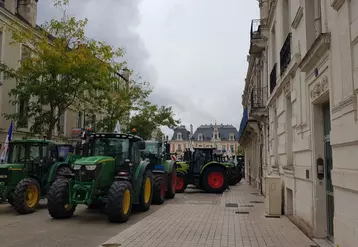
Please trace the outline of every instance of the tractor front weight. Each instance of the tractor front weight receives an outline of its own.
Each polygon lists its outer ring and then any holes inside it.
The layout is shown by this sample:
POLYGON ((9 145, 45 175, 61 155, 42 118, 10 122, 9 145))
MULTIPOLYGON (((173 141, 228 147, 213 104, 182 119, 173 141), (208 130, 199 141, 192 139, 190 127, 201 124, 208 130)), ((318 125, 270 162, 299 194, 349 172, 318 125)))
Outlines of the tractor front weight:
POLYGON ((73 205, 82 204, 91 204, 92 202, 92 197, 94 185, 95 181, 89 182, 82 182, 74 181, 70 180, 69 185, 69 204, 73 205))

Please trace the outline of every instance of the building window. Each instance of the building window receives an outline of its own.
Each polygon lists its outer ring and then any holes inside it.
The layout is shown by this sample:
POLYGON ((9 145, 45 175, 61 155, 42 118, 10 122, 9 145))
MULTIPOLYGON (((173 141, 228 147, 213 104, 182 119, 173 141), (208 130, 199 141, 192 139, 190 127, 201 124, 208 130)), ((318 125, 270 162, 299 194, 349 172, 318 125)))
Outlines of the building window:
POLYGON ((27 128, 28 126, 28 114, 29 100, 23 98, 19 100, 18 107, 18 127, 21 128, 27 128))
POLYGON ((222 145, 222 151, 225 151, 226 149, 226 145, 222 145))
POLYGON ((177 133, 177 140, 182 140, 182 133, 177 133))
POLYGON ((234 145, 230 145, 230 149, 233 154, 234 152, 234 145))
POLYGON ((4 7, 5 5, 5 0, 0 0, 0 7, 4 7))
POLYGON ((23 61, 31 56, 31 49, 28 47, 24 45, 22 45, 21 52, 21 61, 23 61))
POLYGON ((235 140, 235 136, 232 132, 229 136, 229 140, 232 140, 230 141, 235 140))
POLYGON ((83 116, 82 112, 78 112, 76 122, 76 127, 78 128, 82 128, 82 116, 83 118, 82 114, 83 116))
POLYGON ((198 135, 198 141, 202 141, 203 139, 203 135, 204 134, 200 133, 198 135))
POLYGON ((58 130, 58 134, 64 134, 65 120, 65 110, 62 110, 58 112, 59 116, 58 124, 57 128, 58 130))
POLYGON ((181 151, 182 149, 181 144, 178 144, 178 146, 177 151, 181 151))
POLYGON ((214 137, 215 140, 219 139, 218 138, 218 134, 215 134, 214 137))

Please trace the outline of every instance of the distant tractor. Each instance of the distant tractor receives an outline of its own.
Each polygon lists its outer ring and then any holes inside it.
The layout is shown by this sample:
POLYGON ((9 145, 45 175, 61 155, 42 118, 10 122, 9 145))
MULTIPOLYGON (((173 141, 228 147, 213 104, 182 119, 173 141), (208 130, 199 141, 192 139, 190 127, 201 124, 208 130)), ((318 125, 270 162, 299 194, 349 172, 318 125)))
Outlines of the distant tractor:
POLYGON ((66 177, 58 178, 52 185, 49 191, 48 198, 48 210, 50 215, 54 218, 59 219, 70 218, 74 213, 77 205, 81 204, 85 204, 90 208, 104 208, 109 221, 114 222, 125 222, 129 219, 132 209, 132 205, 138 207, 139 210, 146 211, 150 208, 153 192, 153 183, 152 172, 153 168, 149 161, 141 160, 141 152, 145 147, 144 141, 138 136, 131 134, 103 133, 93 133, 88 135, 82 149, 84 157, 76 160, 72 166, 73 174, 66 177))
POLYGON ((153 198, 153 203, 158 204, 163 204, 165 199, 171 199, 175 197, 176 187, 176 163, 171 157, 169 148, 169 144, 165 142, 151 141, 146 141, 146 147, 143 153, 143 157, 149 159, 151 163, 154 167, 153 174, 154 185, 153 198))
POLYGON ((180 193, 184 192, 188 184, 193 184, 198 188, 202 189, 207 192, 212 193, 223 193, 228 187, 228 177, 227 172, 228 168, 224 163, 214 160, 213 149, 211 148, 194 148, 194 152, 186 151, 184 155, 184 162, 177 162, 177 175, 176 192, 180 193))
POLYGON ((71 171, 69 165, 66 161, 68 154, 73 151, 72 145, 62 144, 57 144, 51 140, 39 139, 24 139, 10 141, 7 156, 7 160, 0 164, 0 202, 9 202, 19 214, 28 214, 34 212, 39 203, 39 200, 45 197, 51 184, 57 178, 71 171))

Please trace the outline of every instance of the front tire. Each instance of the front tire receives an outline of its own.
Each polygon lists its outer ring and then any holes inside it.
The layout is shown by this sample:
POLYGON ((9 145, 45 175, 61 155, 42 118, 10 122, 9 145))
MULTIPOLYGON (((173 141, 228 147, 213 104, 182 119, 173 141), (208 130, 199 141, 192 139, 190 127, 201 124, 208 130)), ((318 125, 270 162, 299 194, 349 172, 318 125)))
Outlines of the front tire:
POLYGON ((166 188, 165 186, 165 182, 164 178, 162 174, 158 174, 153 175, 154 186, 153 191, 153 196, 152 203, 160 205, 164 203, 165 197, 166 188))
POLYGON ((166 194, 166 198, 169 199, 173 199, 175 197, 176 189, 176 185, 177 173, 175 168, 173 168, 173 170, 171 174, 168 174, 168 182, 166 194))
POLYGON ((211 193, 223 193, 228 187, 228 181, 225 169, 219 166, 213 166, 206 168, 203 174, 202 181, 202 185, 205 191, 211 193))
POLYGON ((14 192, 13 197, 13 204, 16 211, 20 214, 26 214, 33 213, 38 205, 39 203, 41 191, 39 182, 38 181, 32 178, 23 178, 17 185, 14 192))
POLYGON ((48 201, 47 204, 48 211, 52 218, 59 219, 66 219, 72 217, 76 208, 76 205, 70 205, 69 202, 69 180, 67 179, 56 179, 52 184, 49 190, 47 198, 48 201))
POLYGON ((152 173, 150 170, 146 170, 144 174, 140 193, 138 209, 143 212, 148 211, 150 207, 152 201, 153 191, 153 178, 152 173))
POLYGON ((126 181, 114 181, 111 186, 108 193, 106 208, 106 212, 109 222, 122 223, 127 222, 131 214, 132 208, 132 187, 130 183, 126 181))
POLYGON ((184 174, 179 173, 178 175, 177 173, 176 180, 176 193, 183 193, 187 187, 188 183, 187 182, 184 174))

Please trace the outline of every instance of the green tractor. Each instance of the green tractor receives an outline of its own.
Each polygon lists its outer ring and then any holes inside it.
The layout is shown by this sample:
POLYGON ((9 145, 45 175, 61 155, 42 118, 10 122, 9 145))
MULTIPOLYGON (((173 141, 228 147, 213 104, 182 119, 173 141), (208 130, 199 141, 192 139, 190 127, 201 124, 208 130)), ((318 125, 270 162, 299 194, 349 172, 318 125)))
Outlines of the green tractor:
POLYGON ((229 185, 235 185, 241 181, 242 177, 242 175, 240 163, 236 162, 235 163, 235 159, 230 159, 226 156, 224 156, 220 154, 215 154, 214 152, 214 160, 218 161, 225 165, 227 169, 227 171, 228 181, 229 185))
POLYGON ((170 152, 170 147, 169 143, 165 142, 151 141, 145 141, 146 147, 143 153, 143 157, 148 159, 154 167, 153 174, 154 187, 153 190, 153 203, 158 204, 163 204, 165 199, 171 199, 175 197, 176 187, 176 165, 175 161, 171 159, 170 152))
POLYGON ((58 219, 70 218, 74 213, 77 205, 84 204, 91 208, 103 208, 105 211, 110 222, 125 222, 129 219, 132 209, 132 205, 136 207, 141 211, 146 211, 150 208, 153 192, 153 182, 152 173, 153 167, 148 160, 141 160, 141 150, 145 149, 145 142, 139 137, 132 134, 106 133, 93 133, 86 136, 86 141, 83 145, 83 157, 75 161, 72 166, 73 174, 57 179, 52 185, 48 194, 48 210, 51 217, 58 219))
POLYGON ((65 144, 57 144, 51 140, 39 139, 25 139, 21 140, 14 140, 10 141, 7 156, 5 163, 0 163, 0 202, 9 202, 19 214, 28 214, 34 212, 39 203, 40 199, 45 198, 50 186, 55 179, 60 176, 69 172, 70 170, 68 163, 66 162, 68 154, 73 151, 73 146, 65 144))
POLYGON ((177 162, 177 173, 176 192, 180 193, 184 192, 188 184, 193 184, 198 188, 210 193, 223 193, 228 187, 228 176, 227 172, 228 168, 224 163, 214 160, 213 148, 194 148, 194 152, 187 150, 184 154, 184 162, 177 162))

